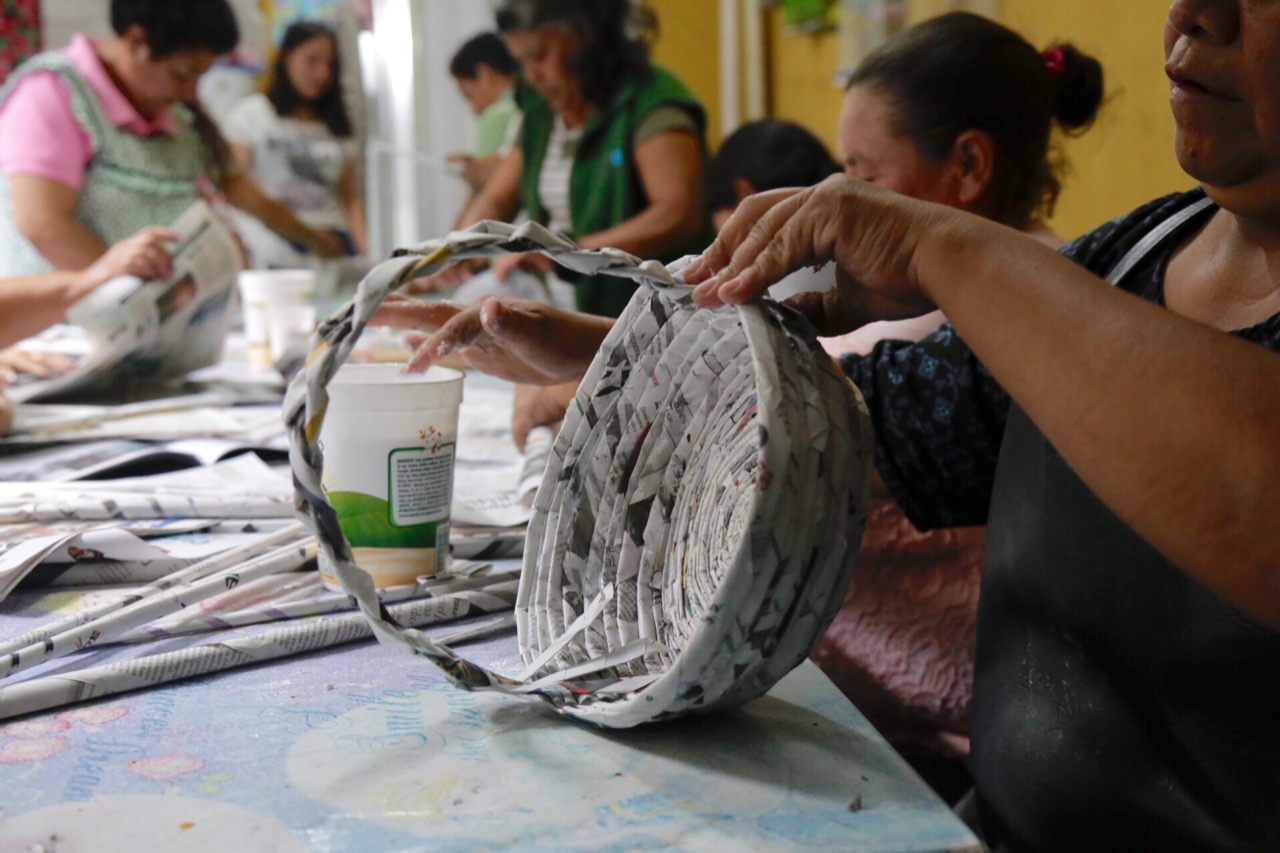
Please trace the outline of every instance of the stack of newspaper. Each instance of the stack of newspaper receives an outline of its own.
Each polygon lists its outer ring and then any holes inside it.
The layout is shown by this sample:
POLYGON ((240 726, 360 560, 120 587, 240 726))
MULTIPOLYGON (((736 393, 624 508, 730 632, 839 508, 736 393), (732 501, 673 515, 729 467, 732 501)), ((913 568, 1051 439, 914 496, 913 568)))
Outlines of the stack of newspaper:
MULTIPOLYGON (((232 237, 203 202, 179 218, 173 276, 160 282, 123 277, 105 285, 69 312, 79 327, 59 327, 35 343, 76 357, 75 369, 55 379, 25 383, 9 392, 20 404, 13 432, 0 441, 0 616, 21 633, 0 637, 0 718, 368 637, 371 631, 350 598, 321 587, 311 532, 297 521, 278 382, 190 381, 191 372, 220 362, 233 311, 238 257, 232 237), (58 600, 56 619, 43 600, 58 600)), ((460 420, 449 574, 378 592, 390 612, 405 626, 426 626, 513 609, 516 560, 494 567, 485 560, 519 556, 552 439, 546 430, 530 436, 527 454, 517 453, 509 434, 511 386, 469 376, 460 420)), ((509 616, 479 626, 483 632, 510 628, 509 616)))
MULTIPOLYGON (((325 589, 315 568, 315 546, 310 531, 294 517, 293 492, 286 471, 249 452, 209 464, 157 475, 94 480, 56 478, 0 482, 0 616, 21 616, 1 622, 22 627, 0 636, 0 719, 371 637, 370 628, 348 596, 325 589)), ((379 590, 379 598, 401 625, 422 627, 493 615, 450 635, 453 642, 512 628, 519 562, 485 563, 454 557, 447 575, 419 578, 415 584, 379 590)), ((472 483, 469 501, 475 517, 507 523, 521 516, 519 495, 482 494, 472 483)), ((468 462, 492 483, 515 466, 491 460, 468 462)), ((511 525, 497 533, 523 533, 523 526, 511 525)), ((486 454, 481 441, 474 456, 486 454)), ((475 542, 486 541, 477 528, 475 542)))

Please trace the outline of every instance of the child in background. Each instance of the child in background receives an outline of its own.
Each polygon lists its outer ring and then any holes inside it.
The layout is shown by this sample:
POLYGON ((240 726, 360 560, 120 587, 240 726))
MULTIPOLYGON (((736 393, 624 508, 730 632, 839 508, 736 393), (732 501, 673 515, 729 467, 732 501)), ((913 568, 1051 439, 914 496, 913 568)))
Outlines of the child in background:
POLYGON ((843 170, 819 138, 801 125, 778 119, 762 119, 744 124, 726 138, 708 166, 706 205, 717 230, 727 221, 740 201, 753 194, 780 188, 811 186, 843 170))
POLYGON ((493 33, 486 32, 471 38, 460 47, 451 60, 450 73, 477 118, 476 144, 473 153, 456 153, 448 157, 449 162, 459 165, 473 193, 478 192, 492 174, 501 158, 514 144, 520 125, 520 112, 513 96, 519 68, 501 38, 493 33))

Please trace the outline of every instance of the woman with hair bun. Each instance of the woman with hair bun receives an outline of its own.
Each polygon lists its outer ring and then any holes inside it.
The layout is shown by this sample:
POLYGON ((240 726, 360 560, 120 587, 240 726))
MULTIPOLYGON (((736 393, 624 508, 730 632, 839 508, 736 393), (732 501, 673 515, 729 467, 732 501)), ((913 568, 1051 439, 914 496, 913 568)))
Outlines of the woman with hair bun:
MULTIPOLYGON (((1090 127, 1104 98, 1102 65, 1070 44, 1055 44, 1042 51, 1005 26, 972 13, 949 13, 915 25, 870 54, 854 71, 847 84, 839 125, 839 147, 846 174, 910 196, 965 210, 1028 233, 1057 249, 1063 243, 1045 224, 1061 191, 1064 163, 1053 149, 1053 130, 1076 134, 1090 127)), ((873 502, 858 564, 857 581, 850 585, 844 606, 813 654, 815 661, 945 796, 967 789, 967 774, 949 759, 968 756, 968 725, 974 662, 974 632, 985 534, 980 525, 919 531, 887 495, 873 502)), ((936 383, 943 388, 955 378, 943 367, 932 371, 938 352, 909 345, 943 326, 946 318, 938 311, 907 320, 871 323, 847 335, 823 341, 832 354, 842 354, 859 387, 886 394, 890 402, 907 399, 917 384, 936 383)), ((1008 410, 1008 399, 1002 394, 986 402, 990 408, 940 419, 938 428, 963 433, 966 415, 982 422, 1008 410)), ((959 341, 944 328, 940 338, 959 341)))
POLYGON ((1072 134, 1089 128, 1104 98, 1102 65, 1070 44, 1056 44, 1040 52, 1017 33, 993 21, 971 13, 949 13, 915 25, 868 56, 849 77, 840 123, 841 148, 848 174, 914 196, 950 204, 1021 230, 1044 232, 1042 220, 1051 214, 1061 187, 1061 165, 1052 154, 1051 135, 1054 127, 1072 134))

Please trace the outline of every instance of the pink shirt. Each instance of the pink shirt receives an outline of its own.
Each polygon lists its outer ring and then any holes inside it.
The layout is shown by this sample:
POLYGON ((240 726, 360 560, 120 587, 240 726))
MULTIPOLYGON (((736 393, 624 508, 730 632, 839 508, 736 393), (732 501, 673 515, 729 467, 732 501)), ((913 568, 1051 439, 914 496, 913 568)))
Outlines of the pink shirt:
MULTIPOLYGON (((54 71, 36 71, 22 78, 0 111, 0 168, 7 176, 28 175, 49 179, 78 190, 92 155, 92 143, 89 135, 72 113, 70 88, 54 71)), ((172 111, 167 109, 150 119, 142 116, 110 78, 95 51, 94 42, 82 35, 75 35, 65 53, 96 97, 107 119, 117 127, 139 136, 149 136, 161 133, 174 136, 179 129, 172 111)))

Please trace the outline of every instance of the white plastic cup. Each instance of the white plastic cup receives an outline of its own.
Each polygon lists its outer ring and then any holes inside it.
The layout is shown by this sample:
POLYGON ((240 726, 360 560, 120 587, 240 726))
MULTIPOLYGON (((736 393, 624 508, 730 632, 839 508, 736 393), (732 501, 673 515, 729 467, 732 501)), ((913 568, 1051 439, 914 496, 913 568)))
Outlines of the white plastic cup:
MULTIPOLYGON (((357 364, 343 366, 328 385, 329 404, 319 439, 324 456, 322 484, 359 567, 371 575, 377 588, 414 583, 420 577, 444 572, 447 568, 458 415, 463 393, 461 372, 436 366, 421 374, 403 374, 402 364, 357 364)), ((321 578, 330 589, 342 590, 331 565, 324 557, 320 561, 321 578)))
POLYGON ((315 271, 307 269, 286 269, 282 270, 247 270, 238 274, 238 282, 241 298, 244 329, 248 345, 248 355, 250 366, 256 369, 270 369, 272 364, 270 328, 272 313, 281 309, 313 304, 316 290, 315 271))
POLYGON ((270 358, 273 365, 278 364, 291 353, 301 353, 305 351, 316 325, 317 314, 316 306, 308 305, 277 306, 269 309, 268 328, 268 335, 270 358))

